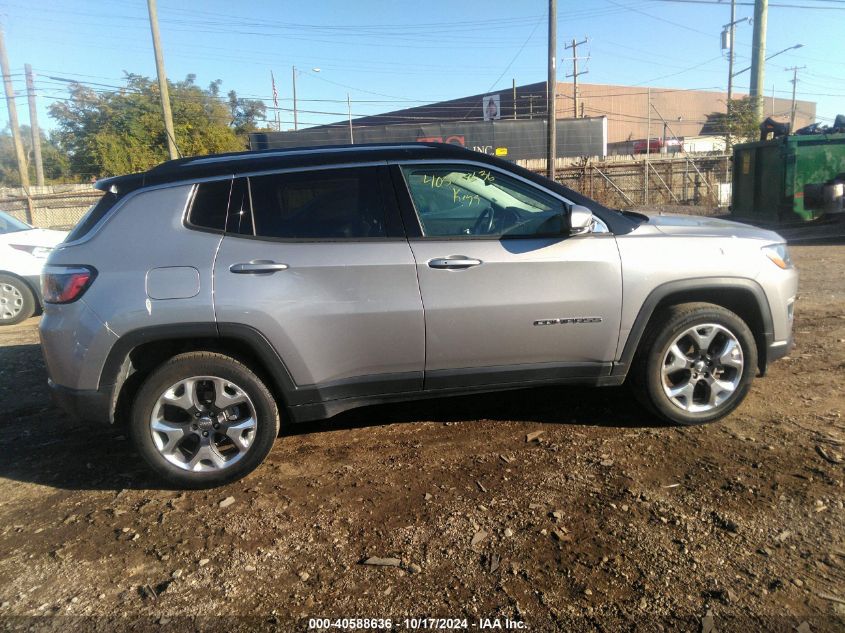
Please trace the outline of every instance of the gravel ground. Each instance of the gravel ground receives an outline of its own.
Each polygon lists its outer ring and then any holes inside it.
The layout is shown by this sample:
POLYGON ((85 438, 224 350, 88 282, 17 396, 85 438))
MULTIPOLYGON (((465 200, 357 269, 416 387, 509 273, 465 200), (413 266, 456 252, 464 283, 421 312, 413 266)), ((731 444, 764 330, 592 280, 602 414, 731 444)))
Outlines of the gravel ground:
POLYGON ((77 425, 48 403, 35 319, 0 332, 0 629, 73 630, 307 630, 310 618, 391 618, 395 630, 413 629, 411 617, 465 618, 469 629, 514 620, 535 631, 842 631, 845 627, 845 418, 845 247, 803 246, 792 249, 803 276, 796 320, 797 349, 756 383, 744 406, 722 422, 694 429, 663 426, 635 405, 625 389, 550 388, 366 408, 324 422, 286 429, 265 464, 245 480, 213 491, 183 492, 166 488, 149 475, 120 430, 77 425), (364 564, 371 557, 383 558, 381 566, 364 564))

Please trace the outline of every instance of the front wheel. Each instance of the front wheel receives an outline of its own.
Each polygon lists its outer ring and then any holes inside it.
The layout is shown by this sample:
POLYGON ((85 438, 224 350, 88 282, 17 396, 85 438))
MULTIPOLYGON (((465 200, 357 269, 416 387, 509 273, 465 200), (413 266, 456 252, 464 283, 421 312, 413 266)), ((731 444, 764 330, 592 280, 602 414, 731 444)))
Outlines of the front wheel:
POLYGON ((248 368, 233 358, 218 353, 194 352, 179 355, 167 361, 146 379, 136 396, 131 413, 130 434, 137 449, 152 468, 162 477, 182 488, 205 488, 222 485, 240 479, 258 466, 270 451, 279 431, 279 414, 277 404, 265 384, 248 368))
POLYGON ((686 425, 700 424, 720 419, 735 409, 747 395, 756 372, 757 362, 757 350, 753 335, 745 322, 733 312, 716 305, 704 303, 689 303, 670 307, 650 326, 641 343, 631 376, 636 396, 649 408, 670 421, 686 425))

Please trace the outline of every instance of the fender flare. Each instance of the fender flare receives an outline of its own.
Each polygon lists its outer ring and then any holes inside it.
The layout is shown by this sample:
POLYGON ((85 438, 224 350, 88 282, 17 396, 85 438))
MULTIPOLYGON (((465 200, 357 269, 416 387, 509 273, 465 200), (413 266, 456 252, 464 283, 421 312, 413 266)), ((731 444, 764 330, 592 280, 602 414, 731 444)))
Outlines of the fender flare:
POLYGON ((705 277, 672 281, 660 285, 651 291, 643 303, 631 328, 620 358, 614 366, 611 375, 624 377, 630 367, 646 328, 659 304, 666 298, 676 294, 688 294, 700 291, 740 290, 753 296, 760 314, 763 325, 763 331, 753 333, 761 353, 758 355, 761 371, 765 370, 767 348, 774 340, 774 329, 770 306, 764 291, 760 284, 750 278, 732 277, 705 277))
POLYGON ((234 341, 242 345, 252 355, 259 359, 266 370, 273 387, 281 394, 289 405, 300 404, 299 400, 304 394, 298 388, 285 364, 273 346, 258 330, 244 324, 226 323, 194 322, 143 327, 128 332, 120 337, 109 352, 100 374, 99 385, 100 390, 111 388, 115 397, 128 373, 127 362, 132 351, 146 343, 166 341, 189 341, 199 339, 211 339, 221 341, 234 341))

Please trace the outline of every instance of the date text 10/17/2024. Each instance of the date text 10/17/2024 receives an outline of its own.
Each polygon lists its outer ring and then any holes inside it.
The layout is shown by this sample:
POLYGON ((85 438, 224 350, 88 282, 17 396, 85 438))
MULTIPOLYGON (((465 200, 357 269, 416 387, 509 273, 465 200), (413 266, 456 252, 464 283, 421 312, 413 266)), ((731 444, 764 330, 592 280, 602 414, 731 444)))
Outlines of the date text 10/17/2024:
POLYGON ((351 631, 356 630, 402 628, 412 630, 523 630, 527 628, 525 621, 506 618, 481 618, 475 621, 471 621, 466 618, 404 618, 400 620, 395 620, 388 618, 308 618, 308 629, 330 630, 335 629, 351 631))

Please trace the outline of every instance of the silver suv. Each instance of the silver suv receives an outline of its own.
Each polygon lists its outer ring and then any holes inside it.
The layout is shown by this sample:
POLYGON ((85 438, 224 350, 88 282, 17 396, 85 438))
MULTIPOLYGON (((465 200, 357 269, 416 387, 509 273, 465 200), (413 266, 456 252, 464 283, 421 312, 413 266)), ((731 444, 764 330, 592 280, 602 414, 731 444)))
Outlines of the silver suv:
POLYGON ((126 424, 138 450, 155 471, 181 487, 207 487, 235 480, 254 469, 267 456, 282 424, 327 418, 351 407, 399 400, 550 384, 633 385, 633 393, 658 416, 680 424, 704 423, 723 417, 742 402, 755 375, 790 349, 797 276, 782 238, 769 231, 714 219, 646 216, 612 210, 511 163, 449 145, 407 144, 334 147, 229 154, 169 161, 145 173, 106 179, 96 185, 106 193, 50 257, 41 280, 46 307, 40 330, 53 395, 78 418, 126 424))

